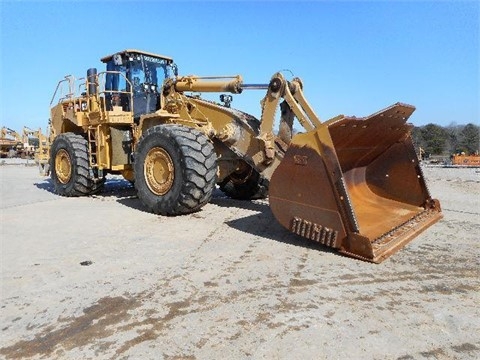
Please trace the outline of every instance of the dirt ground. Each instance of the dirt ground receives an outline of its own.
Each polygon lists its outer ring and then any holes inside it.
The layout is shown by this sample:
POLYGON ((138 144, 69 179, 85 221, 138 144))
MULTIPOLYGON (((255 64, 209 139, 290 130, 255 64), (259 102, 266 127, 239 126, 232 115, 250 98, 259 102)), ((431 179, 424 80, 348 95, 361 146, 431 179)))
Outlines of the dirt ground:
POLYGON ((36 167, 19 162, 0 166, 1 192, 1 268, 0 357, 6 359, 388 359, 480 359, 480 169, 424 168, 431 193, 441 201, 444 218, 382 264, 376 265, 346 257, 288 232, 275 221, 266 201, 243 202, 228 199, 217 189, 211 202, 198 213, 179 217, 161 217, 145 212, 129 183, 117 177, 110 177, 103 194, 85 198, 63 198, 55 195, 49 179, 39 176, 36 167))

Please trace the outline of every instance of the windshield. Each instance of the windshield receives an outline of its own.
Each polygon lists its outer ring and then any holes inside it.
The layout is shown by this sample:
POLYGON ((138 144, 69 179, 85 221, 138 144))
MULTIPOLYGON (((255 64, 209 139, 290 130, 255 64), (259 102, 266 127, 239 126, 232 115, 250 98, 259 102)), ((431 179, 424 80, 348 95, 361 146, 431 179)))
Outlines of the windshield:
POLYGON ((107 71, 105 88, 107 100, 108 110, 112 109, 115 92, 120 92, 124 94, 120 96, 120 102, 124 111, 131 111, 133 103, 134 118, 136 119, 143 114, 149 114, 161 108, 161 99, 160 92, 164 79, 175 76, 175 65, 169 60, 139 53, 120 53, 112 56, 107 63, 107 71), (119 76, 117 72, 124 74, 124 76, 119 76), (128 95, 131 91, 132 96, 128 95))
POLYGON ((137 55, 133 60, 129 61, 129 67, 127 72, 127 76, 134 86, 139 86, 143 84, 146 91, 150 91, 154 90, 162 84, 165 79, 170 76, 171 68, 165 60, 160 59, 143 55, 137 55), (145 86, 146 85, 150 85, 150 87, 145 86))
MULTIPOLYGON (((124 73, 126 77, 132 85, 134 92, 156 92, 166 78, 174 76, 174 70, 172 64, 167 60, 141 54, 132 54, 123 58, 114 56, 111 60, 107 62, 107 71, 116 71, 124 73)), ((106 90, 121 91, 130 91, 129 87, 123 77, 113 74, 108 74, 107 79, 106 90)))

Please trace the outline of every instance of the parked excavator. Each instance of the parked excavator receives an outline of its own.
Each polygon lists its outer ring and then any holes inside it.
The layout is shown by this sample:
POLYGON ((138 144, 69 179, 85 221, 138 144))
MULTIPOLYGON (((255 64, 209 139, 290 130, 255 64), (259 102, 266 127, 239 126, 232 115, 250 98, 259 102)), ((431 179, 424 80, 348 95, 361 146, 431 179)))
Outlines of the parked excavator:
POLYGON ((7 127, 3 126, 0 133, 0 155, 2 158, 21 157, 24 149, 24 145, 23 140, 21 135, 14 130, 7 127))
POLYGON ((210 199, 217 184, 225 194, 236 199, 250 199, 268 197, 271 210, 279 223, 294 233, 338 250, 346 255, 378 263, 400 249, 417 235, 442 217, 439 201, 430 196, 410 135, 413 126, 406 122, 416 108, 407 104, 397 103, 367 117, 359 118, 341 115, 322 123, 304 96, 303 83, 298 77, 288 80, 278 71, 266 84, 245 84, 241 75, 220 77, 179 76, 177 67, 171 57, 130 49, 101 58, 107 70, 88 69, 86 77, 78 80, 69 74, 59 82, 51 101, 51 135, 50 160, 51 178, 57 193, 64 196, 79 196, 93 194, 101 190, 107 174, 120 174, 134 184, 139 198, 149 212, 162 215, 180 215, 199 211, 210 199), (261 119, 231 107, 232 95, 255 89, 267 91, 261 102, 261 119), (199 93, 220 93, 220 103, 202 98, 199 93), (293 135, 293 124, 295 117, 306 131, 293 135), (275 114, 280 107, 279 132, 274 132, 275 114))

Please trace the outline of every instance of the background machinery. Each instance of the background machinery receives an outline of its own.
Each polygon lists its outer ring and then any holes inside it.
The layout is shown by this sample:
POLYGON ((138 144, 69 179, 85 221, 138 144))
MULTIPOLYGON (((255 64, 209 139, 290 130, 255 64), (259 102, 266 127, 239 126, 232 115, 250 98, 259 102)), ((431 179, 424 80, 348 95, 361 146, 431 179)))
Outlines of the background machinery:
MULTIPOLYGON (((25 148, 28 149, 28 158, 34 158, 36 164, 38 164, 41 175, 46 176, 49 174, 49 152, 50 140, 47 135, 43 134, 41 128, 37 130, 33 130, 25 126, 23 130, 24 138, 28 143, 28 147, 25 148)), ((47 128, 47 134, 50 133, 47 128)))
POLYGON ((478 153, 467 155, 465 153, 455 154, 451 156, 451 161, 453 166, 472 167, 480 167, 480 155, 478 153))
POLYGON ((6 127, 2 127, 1 132, 0 142, 1 148, 1 157, 19 157, 23 159, 33 159, 35 152, 38 147, 38 132, 31 129, 25 126, 21 134, 12 129, 6 127))
POLYGON ((91 67, 80 83, 72 76, 67 76, 59 82, 51 102, 50 165, 52 182, 57 193, 64 196, 82 196, 100 191, 108 173, 121 174, 135 185, 139 199, 150 212, 163 215, 180 215, 197 211, 209 201, 216 185, 231 198, 250 199, 268 196, 271 209, 277 220, 285 227, 296 234, 334 248, 345 254, 369 261, 380 262, 403 246, 419 233, 441 218, 440 203, 430 196, 410 136, 412 126, 406 123, 415 108, 409 105, 398 103, 365 118, 350 117, 341 115, 322 123, 304 96, 302 81, 298 78, 287 81, 281 73, 275 73, 267 84, 245 84, 241 76, 217 77, 180 76, 172 58, 136 50, 126 50, 100 59, 106 66, 106 72, 91 67), (231 95, 221 94, 221 104, 203 99, 197 93, 215 92, 237 94, 250 89, 264 89, 266 93, 261 102, 261 119, 230 107, 231 95), (292 127, 295 117, 306 131, 293 135, 292 127), (275 113, 280 108, 280 130, 274 134, 275 113))
POLYGON ((38 132, 39 144, 37 148, 35 154, 35 160, 38 165, 40 174, 47 177, 50 173, 49 157, 51 140, 50 137, 51 133, 49 129, 47 129, 47 135, 43 134, 41 128, 39 128, 38 132))
POLYGON ((2 127, 0 135, 0 154, 2 158, 10 157, 23 157, 24 151, 24 140, 21 135, 14 130, 7 127, 2 127))
POLYGON ((23 149, 23 157, 29 158, 33 159, 37 150, 39 146, 39 131, 37 130, 33 130, 28 127, 24 126, 23 129, 23 135, 22 137, 24 146, 23 149))

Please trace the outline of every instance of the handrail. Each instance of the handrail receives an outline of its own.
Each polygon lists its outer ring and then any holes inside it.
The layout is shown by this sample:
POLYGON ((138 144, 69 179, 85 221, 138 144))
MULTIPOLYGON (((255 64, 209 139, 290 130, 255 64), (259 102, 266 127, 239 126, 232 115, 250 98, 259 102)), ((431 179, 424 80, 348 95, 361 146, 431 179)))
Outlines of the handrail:
POLYGON ((61 79, 58 83, 51 100, 50 103, 50 107, 51 107, 53 102, 56 97, 57 92, 59 89, 61 84, 68 81, 69 85, 69 90, 70 92, 63 97, 59 97, 59 101, 65 98, 65 99, 73 97, 74 94, 73 89, 75 78, 71 75, 66 75, 62 81, 61 79))
MULTIPOLYGON (((132 88, 133 90, 133 88, 132 84, 125 75, 125 74, 119 71, 102 71, 97 74, 97 79, 101 79, 104 81, 101 84, 99 81, 98 84, 103 90, 98 92, 101 93, 118 93, 133 94, 132 88), (99 76, 104 74, 106 78, 107 73, 108 74, 116 74, 120 75, 125 79, 126 83, 130 88, 131 89, 130 91, 114 90, 105 90, 105 83, 106 79, 104 80, 102 75, 102 78, 99 76)), ((88 88, 88 78, 86 84, 88 88)))
MULTIPOLYGON (((129 95, 130 109, 133 113, 133 85, 125 75, 125 74, 119 71, 102 71, 97 74, 96 79, 97 84, 100 89, 98 92, 99 95, 104 94, 125 94, 129 95), (125 81, 126 88, 130 88, 130 91, 124 90, 105 90, 106 74, 117 74, 121 76, 125 81)), ((89 83, 87 78, 86 86, 88 87, 89 83)))

